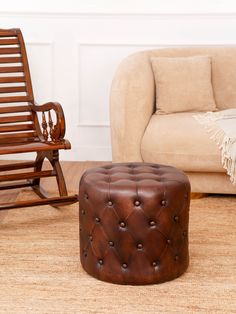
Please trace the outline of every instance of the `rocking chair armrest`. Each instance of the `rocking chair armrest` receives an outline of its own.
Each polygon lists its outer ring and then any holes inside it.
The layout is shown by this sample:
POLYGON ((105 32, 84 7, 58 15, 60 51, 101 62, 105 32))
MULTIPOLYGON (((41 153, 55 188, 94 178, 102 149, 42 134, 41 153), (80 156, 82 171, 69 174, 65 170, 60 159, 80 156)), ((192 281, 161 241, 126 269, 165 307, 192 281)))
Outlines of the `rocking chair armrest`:
MULTIPOLYGON (((63 109, 60 103, 56 102, 50 102, 40 105, 33 103, 31 105, 32 110, 37 114, 38 112, 42 112, 44 118, 45 116, 45 112, 49 112, 52 110, 55 112, 57 121, 56 120, 56 124, 54 126, 54 134, 55 140, 61 140, 63 139, 65 135, 66 127, 65 119, 63 109)), ((50 120, 49 122, 49 127, 50 125, 50 120)))

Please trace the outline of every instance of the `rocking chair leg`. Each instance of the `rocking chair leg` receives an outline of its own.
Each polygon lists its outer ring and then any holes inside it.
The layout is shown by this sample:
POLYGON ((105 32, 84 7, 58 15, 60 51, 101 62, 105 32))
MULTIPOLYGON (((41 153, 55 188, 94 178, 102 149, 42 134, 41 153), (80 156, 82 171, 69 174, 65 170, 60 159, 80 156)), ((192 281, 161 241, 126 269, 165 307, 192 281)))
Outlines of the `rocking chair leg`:
POLYGON ((68 195, 65 181, 64 177, 59 160, 59 153, 57 149, 47 156, 52 166, 56 173, 56 178, 58 186, 60 196, 66 196, 68 195))
MULTIPOLYGON (((58 149, 54 151, 42 152, 38 152, 35 163, 34 171, 39 173, 42 169, 43 163, 45 158, 48 159, 53 169, 54 175, 56 178, 60 197, 49 198, 49 196, 40 185, 40 178, 35 178, 31 181, 29 180, 34 191, 42 200, 38 203, 42 202, 44 204, 50 204, 52 207, 59 208, 60 206, 72 204, 78 201, 77 195, 68 196, 65 180, 63 174, 59 161, 59 156, 58 149), (61 202, 59 201, 61 197, 61 202)), ((7 208, 14 208, 19 205, 13 204, 9 204, 7 208)), ((38 202, 36 201, 32 201, 32 205, 38 202)), ((25 203, 21 206, 25 206, 25 203)), ((1 206, 0 209, 1 211, 1 206)))
MULTIPOLYGON (((40 172, 42 170, 42 166, 45 158, 45 156, 44 152, 37 152, 37 158, 36 156, 34 171, 36 172, 40 172)), ((33 183, 34 186, 38 186, 39 188, 40 182, 40 178, 35 178, 32 183, 33 183)))
MULTIPOLYGON (((40 184, 40 178, 34 178, 32 182, 32 187, 34 191, 39 197, 44 199, 49 197, 48 196, 46 192, 45 192, 40 184)), ((37 158, 36 156, 34 171, 36 172, 40 172, 42 169, 43 164, 45 157, 45 153, 43 152, 37 152, 37 158)))

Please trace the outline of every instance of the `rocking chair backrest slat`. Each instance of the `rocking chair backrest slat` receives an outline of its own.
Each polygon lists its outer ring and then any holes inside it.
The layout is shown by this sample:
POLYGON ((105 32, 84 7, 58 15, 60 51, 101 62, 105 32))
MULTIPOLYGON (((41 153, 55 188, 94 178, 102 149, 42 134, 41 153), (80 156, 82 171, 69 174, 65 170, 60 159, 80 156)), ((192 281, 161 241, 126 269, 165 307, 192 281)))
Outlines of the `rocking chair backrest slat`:
POLYGON ((13 88, 11 93, 18 93, 18 95, 8 95, 9 91, 5 92, 5 89, 0 90, 0 103, 23 102, 33 102, 33 94, 31 81, 27 57, 23 38, 20 29, 4 30, 0 29, 0 84, 1 84, 0 88, 13 88), (20 90, 14 91, 14 87, 24 87, 20 90))
MULTIPOLYGON (((24 76, 20 77, 21 76, 14 76, 10 77, 0 77, 0 83, 22 83, 24 82, 25 84, 25 78, 24 76)), ((28 98, 28 97, 26 97, 25 99, 27 102, 28 98)), ((0 97, 0 102, 5 102, 1 100, 1 99, 0 97)))
POLYGON ((34 127, 32 114, 28 114, 28 106, 19 106, 15 107, 8 107, 0 108, 0 113, 15 114, 11 116, 0 116, 0 144, 11 143, 30 141, 38 141, 38 138, 36 137, 36 133, 32 133, 32 131, 35 131, 35 127, 34 127), (29 131, 30 138, 28 137, 28 133, 25 131, 29 131), (22 137, 26 137, 25 140, 22 140, 22 137), (19 115, 22 111, 23 115, 19 115), (33 134, 36 138, 32 138, 33 134), (6 137, 6 131, 8 136, 6 137), (5 135, 2 137, 1 135, 5 135), (20 134, 20 138, 19 135, 16 134, 20 134))
POLYGON ((10 56, 12 57, 0 57, 0 64, 3 63, 7 63, 5 64, 12 63, 22 63, 22 57, 14 57, 10 56))
POLYGON ((34 138, 36 135, 34 131, 30 131, 32 132, 26 132, 16 133, 12 135, 13 134, 1 134, 0 136, 0 140, 3 139, 16 138, 20 139, 23 138, 34 138))
MULTIPOLYGON (((20 48, 16 47, 17 48, 13 47, 9 47, 11 48, 0 48, 0 54, 4 55, 7 54, 20 54, 21 52, 20 48)), ((13 44, 7 44, 9 46, 13 44)))
POLYGON ((36 136, 34 121, 30 105, 34 100, 32 86, 27 58, 24 41, 20 29, 12 29, 6 30, 0 29, 0 144, 9 143, 23 142, 28 141, 37 141, 38 139, 37 134, 36 136))
POLYGON ((36 136, 36 132, 31 132, 33 131, 29 132, 16 133, 12 135, 6 134, 1 134, 0 137, 0 144, 2 145, 6 145, 6 144, 10 146, 12 144, 18 143, 23 144, 29 142, 38 142, 39 140, 36 136))
POLYGON ((32 124, 33 123, 28 123, 24 124, 17 124, 1 126, 1 133, 11 132, 22 131, 32 130, 33 129, 32 124))
POLYGON ((0 114, 17 113, 23 112, 27 112, 31 113, 31 112, 28 105, 23 105, 19 106, 5 107, 0 107, 0 114))
POLYGON ((24 115, 18 116, 17 114, 17 116, 1 117, 0 118, 0 124, 13 123, 21 122, 32 121, 32 116, 30 115, 24 115))
POLYGON ((22 92, 26 92, 26 87, 24 86, 16 86, 12 87, 0 87, 0 93, 11 93, 22 92))
POLYGON ((0 73, 10 73, 23 72, 24 70, 23 66, 8 66, 6 67, 0 67, 0 73))
POLYGON ((11 37, 15 36, 14 34, 16 30, 17 29, 0 29, 0 37, 11 37))
POLYGON ((13 45, 11 44, 15 45, 13 44, 18 44, 18 39, 16 38, 12 38, 8 39, 2 38, 0 42, 0 45, 13 45))

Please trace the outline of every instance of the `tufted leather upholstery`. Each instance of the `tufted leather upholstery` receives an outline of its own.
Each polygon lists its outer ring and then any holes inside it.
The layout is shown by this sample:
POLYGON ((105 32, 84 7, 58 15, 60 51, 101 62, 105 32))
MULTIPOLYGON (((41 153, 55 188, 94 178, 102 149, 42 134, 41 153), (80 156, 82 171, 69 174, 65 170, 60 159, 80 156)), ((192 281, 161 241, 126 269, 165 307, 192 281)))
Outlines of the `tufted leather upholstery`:
POLYGON ((187 269, 189 260, 188 249, 188 225, 190 194, 190 185, 188 179, 184 173, 172 167, 154 164, 140 163, 124 163, 122 164, 113 164, 91 169, 85 172, 81 178, 79 195, 80 207, 80 257, 83 268, 91 275, 101 280, 122 284, 143 284, 158 283, 173 279, 179 276, 187 269))

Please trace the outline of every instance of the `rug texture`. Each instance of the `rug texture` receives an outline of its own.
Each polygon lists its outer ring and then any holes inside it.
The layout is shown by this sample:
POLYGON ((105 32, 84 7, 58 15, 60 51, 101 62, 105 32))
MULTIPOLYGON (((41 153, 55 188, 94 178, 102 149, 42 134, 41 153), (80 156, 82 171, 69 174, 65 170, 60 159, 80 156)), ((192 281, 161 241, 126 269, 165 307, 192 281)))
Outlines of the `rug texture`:
MULTIPOLYGON (((70 205, 58 210, 49 206, 35 207, 11 210, 0 216, 0 313, 108 313, 116 314, 166 313, 236 313, 236 197, 208 197, 200 199, 192 200, 190 214, 190 265, 187 272, 179 278, 173 281, 157 285, 143 286, 124 286, 111 284, 99 281, 86 274, 81 267, 79 259, 79 237, 78 204, 70 205)), ((32 192, 26 191, 20 194, 21 201, 32 197, 32 192)))

